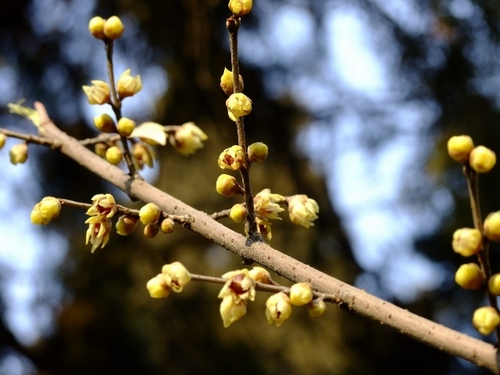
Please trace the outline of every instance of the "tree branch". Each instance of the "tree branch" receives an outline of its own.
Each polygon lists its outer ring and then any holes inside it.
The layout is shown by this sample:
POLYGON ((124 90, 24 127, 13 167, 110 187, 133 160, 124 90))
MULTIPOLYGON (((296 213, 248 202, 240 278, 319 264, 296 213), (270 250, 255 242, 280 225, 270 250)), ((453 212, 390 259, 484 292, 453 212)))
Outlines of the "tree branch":
POLYGON ((134 179, 117 167, 112 165, 83 146, 75 139, 58 129, 50 120, 43 104, 36 102, 35 107, 40 114, 44 137, 49 137, 61 143, 60 151, 81 165, 133 197, 145 202, 154 202, 166 213, 180 215, 190 215, 193 219, 188 226, 191 230, 244 258, 249 259, 295 282, 305 281, 310 283, 317 292, 331 294, 336 302, 361 315, 377 321, 394 329, 405 335, 452 355, 465 359, 496 374, 500 374, 497 358, 497 349, 489 344, 426 319, 378 298, 319 271, 273 248, 266 243, 258 242, 246 247, 246 238, 219 223, 206 214, 193 208, 142 180, 134 179))

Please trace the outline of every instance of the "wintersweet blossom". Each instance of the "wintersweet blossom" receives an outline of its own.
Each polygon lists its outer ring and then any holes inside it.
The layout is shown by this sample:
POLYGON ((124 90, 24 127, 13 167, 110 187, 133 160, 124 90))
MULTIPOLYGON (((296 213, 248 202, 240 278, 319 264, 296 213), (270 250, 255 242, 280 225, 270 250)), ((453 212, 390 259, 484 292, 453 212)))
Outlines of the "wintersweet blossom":
POLYGON ((316 201, 312 199, 307 197, 307 195, 295 195, 287 199, 290 219, 294 224, 304 226, 306 229, 315 224, 312 222, 318 218, 317 214, 319 211, 319 207, 316 201))

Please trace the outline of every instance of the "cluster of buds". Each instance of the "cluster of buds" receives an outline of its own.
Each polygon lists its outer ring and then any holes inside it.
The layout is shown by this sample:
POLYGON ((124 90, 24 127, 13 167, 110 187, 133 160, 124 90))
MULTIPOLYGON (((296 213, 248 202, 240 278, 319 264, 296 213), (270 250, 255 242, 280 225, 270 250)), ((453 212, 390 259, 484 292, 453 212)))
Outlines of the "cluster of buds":
POLYGON ((105 41, 111 41, 117 39, 121 37, 124 31, 124 26, 120 18, 116 16, 113 16, 106 20, 101 17, 97 16, 91 19, 89 23, 89 32, 96 38, 105 41))
POLYGON ((45 225, 49 223, 53 219, 59 216, 61 208, 61 203, 57 198, 48 196, 50 197, 45 197, 38 203, 34 207, 31 213, 30 218, 33 224, 45 225))
MULTIPOLYGON (((228 272, 222 276, 226 281, 218 296, 222 301, 220 307, 220 312, 223 323, 226 328, 241 318, 246 314, 248 301, 253 301, 255 298, 257 283, 264 284, 274 284, 268 271, 260 267, 253 267, 252 270, 244 269, 228 272)), ((273 324, 278 327, 291 316, 292 310, 292 306, 302 306, 307 305, 309 314, 312 318, 317 318, 323 315, 326 310, 326 305, 321 297, 314 299, 314 294, 310 283, 296 283, 288 290, 285 289, 270 296, 266 302, 265 316, 269 324, 273 324)))
POLYGON ((86 214, 90 216, 84 223, 89 224, 86 234, 86 244, 90 243, 92 245, 91 252, 93 253, 99 246, 104 247, 107 243, 109 239, 112 227, 111 219, 117 211, 117 206, 114 197, 108 193, 106 194, 97 194, 92 199, 93 205, 87 210, 86 214))
POLYGON ((169 296, 171 292, 179 293, 183 290, 184 286, 188 284, 191 279, 191 275, 182 263, 178 262, 164 265, 162 268, 162 272, 148 281, 146 285, 148 291, 151 297, 156 299, 165 298, 169 296))
POLYGON ((158 233, 160 231, 166 234, 169 234, 173 232, 175 228, 175 223, 173 219, 165 215, 156 204, 152 203, 148 203, 139 210, 139 219, 144 226, 144 230, 143 233, 145 237, 150 238, 155 237, 158 233))
MULTIPOLYGON (((476 255, 480 256, 487 241, 500 241, 500 211, 491 213, 486 218, 482 228, 460 228, 453 233, 452 246, 454 251, 464 257, 476 255)), ((455 160, 465 165, 466 170, 476 173, 486 173, 492 170, 496 163, 496 154, 491 150, 483 146, 475 146, 471 137, 466 135, 452 136, 447 143, 448 154, 455 160)), ((460 266, 455 274, 455 282, 464 289, 479 289, 484 288, 491 295, 500 296, 500 274, 493 275, 488 279, 488 271, 478 264, 471 262, 460 266)), ((500 316, 495 306, 479 307, 473 315, 472 322, 474 327, 482 334, 486 335, 492 333, 500 323, 500 316)))

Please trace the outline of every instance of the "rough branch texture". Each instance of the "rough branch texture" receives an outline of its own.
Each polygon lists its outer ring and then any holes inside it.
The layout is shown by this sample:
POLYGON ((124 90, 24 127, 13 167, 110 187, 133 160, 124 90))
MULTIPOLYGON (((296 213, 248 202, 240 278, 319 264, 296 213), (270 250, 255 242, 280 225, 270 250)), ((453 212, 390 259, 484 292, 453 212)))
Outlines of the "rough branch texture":
POLYGON ((344 306, 355 312, 393 328, 406 335, 455 356, 461 357, 496 374, 500 374, 497 357, 497 350, 491 345, 428 320, 371 295, 319 271, 273 248, 265 243, 256 243, 249 247, 245 245, 246 238, 212 219, 205 213, 195 209, 140 179, 131 180, 128 174, 104 160, 83 146, 75 139, 58 129, 51 121, 42 103, 35 103, 35 107, 40 114, 44 131, 40 135, 61 142, 60 151, 100 177, 126 192, 131 196, 145 202, 153 202, 166 212, 179 215, 190 215, 193 219, 189 226, 191 230, 243 257, 254 261, 293 281, 308 281, 317 291, 333 295, 335 302, 344 306))

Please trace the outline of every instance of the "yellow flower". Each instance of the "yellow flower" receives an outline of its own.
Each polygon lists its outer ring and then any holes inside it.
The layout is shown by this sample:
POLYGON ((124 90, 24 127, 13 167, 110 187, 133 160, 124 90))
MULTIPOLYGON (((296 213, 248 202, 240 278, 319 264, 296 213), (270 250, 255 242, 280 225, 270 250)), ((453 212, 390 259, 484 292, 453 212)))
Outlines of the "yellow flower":
POLYGON ((104 194, 98 194, 93 196, 92 199, 93 205, 87 210, 86 214, 90 216, 96 216, 102 219, 109 219, 114 216, 117 210, 117 206, 114 198, 111 194, 108 193, 104 194))
POLYGON ((247 300, 240 300, 237 304, 231 296, 227 296, 222 299, 220 307, 220 314, 223 321, 223 324, 225 328, 229 327, 230 325, 238 320, 246 314, 247 308, 247 300))
POLYGON ((82 88, 87 97, 89 104, 99 104, 99 105, 103 104, 110 103, 110 89, 107 83, 103 81, 99 80, 91 80, 92 86, 82 86, 82 88))
POLYGON ((279 213, 285 210, 278 204, 284 202, 286 198, 279 194, 273 194, 270 189, 264 189, 254 197, 254 206, 256 214, 266 220, 271 219, 281 220, 279 213))
POLYGON ((248 269, 240 269, 242 270, 231 271, 226 273, 221 277, 227 280, 225 284, 219 293, 218 298, 223 298, 227 296, 232 296, 235 303, 239 303, 242 300, 249 300, 253 301, 255 298, 255 281, 251 277, 249 273, 248 269))
POLYGON ((197 126, 193 122, 189 122, 183 124, 170 138, 170 142, 175 149, 179 152, 184 155, 189 155, 193 153, 197 150, 203 147, 203 141, 206 141, 208 138, 206 134, 197 126))
POLYGON ((168 297, 171 291, 171 289, 167 284, 163 274, 159 274, 147 282, 146 286, 151 297, 156 299, 168 297))
POLYGON ((108 242, 112 226, 111 220, 107 219, 102 219, 96 216, 91 216, 93 217, 88 218, 85 223, 90 225, 86 233, 86 245, 90 242, 92 246, 91 250, 92 254, 99 246, 104 247, 108 242))
POLYGON ((146 165, 151 168, 153 167, 154 160, 156 160, 156 155, 152 147, 147 144, 143 142, 138 142, 134 144, 132 151, 132 155, 136 168, 143 170, 145 164, 146 165))
POLYGON ((292 310, 292 306, 289 296, 283 292, 278 292, 280 293, 275 294, 268 298, 266 302, 266 310, 265 312, 266 318, 269 324, 274 324, 278 327, 287 319, 291 316, 292 310))
POLYGON ((228 114, 231 120, 236 121, 237 118, 245 116, 252 112, 252 103, 251 99, 246 96, 245 94, 241 93, 233 93, 226 101, 226 106, 228 110, 228 114))
POLYGON ((319 211, 319 207, 316 201, 312 199, 307 197, 307 195, 295 195, 287 199, 290 219, 294 224, 303 226, 306 228, 308 228, 315 225, 311 222, 318 218, 317 214, 319 211))
POLYGON ((137 93, 142 89, 142 85, 140 75, 134 77, 130 75, 131 69, 127 69, 120 77, 118 81, 117 89, 119 97, 123 98, 135 95, 137 93))
POLYGON ((218 162, 218 166, 222 169, 227 169, 238 170, 244 165, 245 159, 245 155, 241 146, 237 145, 234 145, 229 148, 227 148, 219 155, 218 162))
POLYGON ((167 264, 162 267, 162 273, 168 286, 176 293, 180 293, 185 285, 189 283, 191 279, 191 276, 189 272, 182 263, 177 261, 170 264, 167 264))

